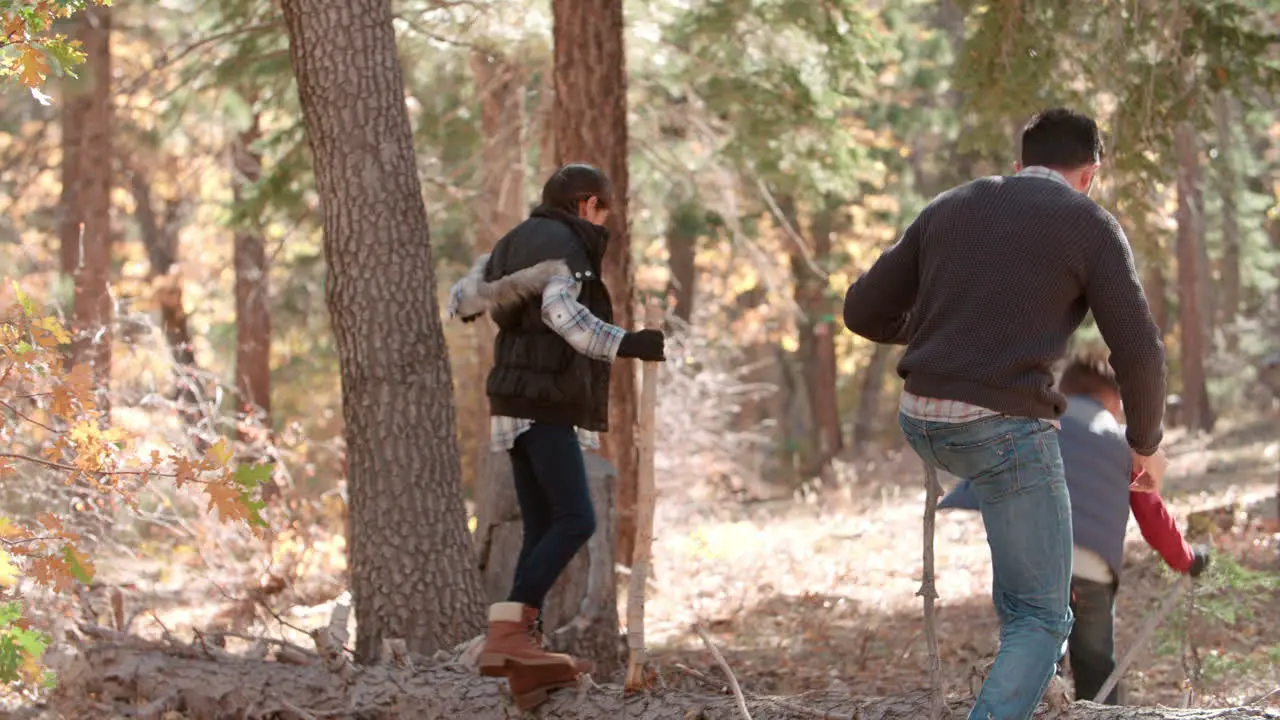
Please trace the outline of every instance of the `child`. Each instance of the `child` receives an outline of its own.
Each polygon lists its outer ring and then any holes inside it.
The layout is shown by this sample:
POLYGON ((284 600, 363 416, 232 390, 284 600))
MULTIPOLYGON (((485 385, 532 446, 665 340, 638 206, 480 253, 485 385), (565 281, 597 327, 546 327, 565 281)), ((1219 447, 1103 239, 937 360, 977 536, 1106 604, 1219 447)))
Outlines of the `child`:
POLYGON ((574 556, 596 530, 581 446, 598 447, 597 432, 607 430, 610 364, 618 358, 664 361, 664 336, 658 329, 629 332, 612 324, 612 304, 600 270, 608 237, 605 227, 611 192, 610 182, 600 170, 589 165, 571 164, 560 168, 544 185, 541 202, 531 216, 498 241, 491 254, 479 258, 468 275, 452 288, 448 313, 469 323, 487 311, 498 327, 492 369, 486 383, 491 415, 491 450, 508 452, 525 533, 508 601, 490 607, 488 633, 478 661, 482 675, 506 676, 522 710, 544 701, 549 690, 570 685, 588 665, 564 654, 549 653, 541 644, 540 613, 544 597, 574 556))
MULTIPOLYGON (((1071 501, 1074 547, 1070 605, 1076 618, 1068 640, 1069 658, 1077 699, 1092 701, 1116 666, 1114 647, 1114 604, 1123 562, 1123 544, 1130 510, 1134 514, 1144 538, 1173 570, 1196 577, 1210 564, 1206 550, 1189 548, 1158 493, 1130 492, 1131 461, 1124 430, 1116 418, 1122 413, 1119 387, 1107 358, 1102 353, 1085 351, 1072 356, 1061 377, 1060 388, 1069 401, 1061 422, 1059 442, 1071 501)), ((977 509, 978 503, 966 479, 940 502, 939 508, 977 509)), ((1118 684, 1103 702, 1110 705, 1121 704, 1118 684)))

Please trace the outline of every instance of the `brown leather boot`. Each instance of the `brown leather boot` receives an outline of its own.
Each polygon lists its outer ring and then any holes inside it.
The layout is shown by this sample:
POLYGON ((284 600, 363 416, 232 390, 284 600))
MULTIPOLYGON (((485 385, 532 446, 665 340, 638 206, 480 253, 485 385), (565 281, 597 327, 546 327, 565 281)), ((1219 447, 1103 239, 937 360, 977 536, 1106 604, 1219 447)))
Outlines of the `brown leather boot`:
POLYGON ((553 690, 576 687, 578 675, 589 670, 589 664, 579 660, 573 667, 567 667, 562 665, 514 666, 508 672, 508 680, 511 692, 518 707, 523 711, 531 710, 549 699, 549 695, 553 690))
POLYGON ((575 665, 574 659, 569 655, 547 652, 535 639, 538 610, 520 603, 505 602, 492 605, 490 609, 488 631, 485 642, 478 659, 479 670, 482 675, 496 677, 507 675, 508 669, 514 666, 532 667, 541 666, 558 666, 566 672, 571 671, 575 665))

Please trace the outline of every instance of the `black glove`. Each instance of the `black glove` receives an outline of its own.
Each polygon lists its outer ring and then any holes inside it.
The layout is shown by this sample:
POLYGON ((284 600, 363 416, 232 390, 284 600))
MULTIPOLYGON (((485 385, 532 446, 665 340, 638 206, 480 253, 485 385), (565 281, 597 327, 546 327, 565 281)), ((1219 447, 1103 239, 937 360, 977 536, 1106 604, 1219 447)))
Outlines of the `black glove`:
POLYGON ((1188 571, 1191 578, 1198 578, 1209 566, 1211 561, 1208 548, 1202 545, 1193 548, 1193 561, 1188 571))
POLYGON ((623 358, 634 358, 646 361, 665 362, 664 345, 665 338, 661 330, 649 329, 644 329, 638 331, 626 333, 620 342, 617 355, 623 358))

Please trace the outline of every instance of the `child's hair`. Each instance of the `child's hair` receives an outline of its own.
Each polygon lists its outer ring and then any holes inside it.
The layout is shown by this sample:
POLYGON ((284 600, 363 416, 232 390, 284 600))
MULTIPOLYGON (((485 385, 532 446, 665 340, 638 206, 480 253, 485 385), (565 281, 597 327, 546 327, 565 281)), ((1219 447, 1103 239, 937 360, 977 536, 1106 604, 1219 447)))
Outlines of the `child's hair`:
POLYGON ((1105 349, 1098 347, 1084 347, 1073 352, 1064 366, 1059 384, 1061 393, 1072 395, 1085 395, 1094 396, 1104 393, 1118 393, 1120 388, 1109 360, 1109 354, 1105 349))
POLYGON ((587 164, 571 163, 560 168, 545 184, 542 191, 542 205, 576 214, 579 201, 587 200, 591 197, 597 197, 600 209, 608 209, 611 191, 611 183, 603 172, 597 168, 587 164))

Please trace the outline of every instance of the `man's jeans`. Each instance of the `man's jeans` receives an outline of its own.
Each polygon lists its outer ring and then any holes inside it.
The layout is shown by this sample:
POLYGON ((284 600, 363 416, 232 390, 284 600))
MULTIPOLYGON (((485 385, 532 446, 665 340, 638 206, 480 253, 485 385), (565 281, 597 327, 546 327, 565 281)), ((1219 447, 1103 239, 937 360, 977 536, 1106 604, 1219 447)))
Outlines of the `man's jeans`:
POLYGON ((1047 421, 996 416, 964 423, 922 421, 900 414, 900 424, 911 446, 925 462, 961 478, 968 478, 979 501, 993 563, 992 599, 1001 625, 999 652, 969 716, 970 720, 1030 720, 1065 650, 1072 623, 1070 599, 1072 532, 1070 506, 1056 430, 1047 421))
MULTIPOLYGON (((1076 620, 1069 638, 1068 648, 1069 662, 1074 680, 1076 700, 1092 700, 1116 666, 1114 651, 1114 606, 1117 583, 1102 583, 1077 577, 1072 579, 1072 609, 1076 620)), ((1121 705, 1121 690, 1118 684, 1102 702, 1108 705, 1121 705)))

